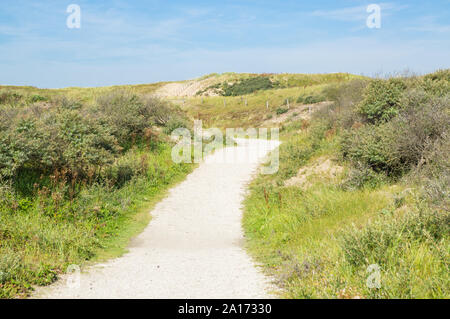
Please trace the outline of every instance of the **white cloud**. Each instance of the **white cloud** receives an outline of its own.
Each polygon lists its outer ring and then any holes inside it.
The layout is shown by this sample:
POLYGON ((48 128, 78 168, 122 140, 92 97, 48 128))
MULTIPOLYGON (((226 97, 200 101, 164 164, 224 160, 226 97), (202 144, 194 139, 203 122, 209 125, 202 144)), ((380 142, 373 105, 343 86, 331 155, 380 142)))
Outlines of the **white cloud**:
POLYGON ((403 30, 408 31, 426 32, 439 33, 446 33, 450 32, 450 25, 446 25, 440 24, 436 22, 437 18, 438 17, 432 16, 426 16, 421 18, 420 18, 414 26, 408 27, 403 30))

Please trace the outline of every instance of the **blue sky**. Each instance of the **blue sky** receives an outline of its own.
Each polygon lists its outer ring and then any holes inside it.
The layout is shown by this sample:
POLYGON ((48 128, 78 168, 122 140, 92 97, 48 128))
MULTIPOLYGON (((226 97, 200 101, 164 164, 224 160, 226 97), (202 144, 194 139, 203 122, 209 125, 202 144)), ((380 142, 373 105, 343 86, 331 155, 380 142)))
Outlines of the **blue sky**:
POLYGON ((31 85, 46 88, 74 86, 98 86, 188 79, 213 72, 298 73, 348 72, 367 75, 384 74, 409 69, 418 73, 430 72, 436 69, 450 67, 450 0, 416 1, 388 1, 383 2, 347 0, 341 1, 322 0, 310 1, 273 1, 242 0, 238 1, 118 0, 107 1, 97 0, 2 0, 0 7, 0 84, 31 85), (367 6, 372 3, 380 4, 382 24, 380 29, 370 29, 366 26, 367 6), (66 27, 67 8, 71 3, 81 6, 81 29, 70 29, 66 27))

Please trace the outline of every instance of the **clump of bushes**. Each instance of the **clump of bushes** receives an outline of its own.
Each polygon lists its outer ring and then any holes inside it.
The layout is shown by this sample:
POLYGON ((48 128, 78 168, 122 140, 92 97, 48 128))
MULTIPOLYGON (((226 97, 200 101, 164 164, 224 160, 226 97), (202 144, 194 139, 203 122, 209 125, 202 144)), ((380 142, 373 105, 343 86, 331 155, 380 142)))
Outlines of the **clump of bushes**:
POLYGON ((30 103, 34 103, 39 102, 48 101, 48 98, 37 94, 33 94, 35 95, 31 95, 28 100, 29 100, 30 103))
POLYGON ((281 108, 277 108, 276 113, 278 115, 284 114, 288 112, 289 110, 287 108, 283 108, 279 107, 281 108))
POLYGON ((448 131, 450 120, 449 110, 450 106, 449 97, 443 98, 429 97, 420 92, 410 92, 402 97, 402 109, 397 116, 389 122, 376 125, 369 124, 357 129, 350 129, 343 134, 341 148, 343 156, 357 162, 359 161, 366 164, 376 171, 382 171, 390 175, 401 175, 420 163, 423 159, 424 153, 431 143, 439 138, 448 131))
POLYGON ((312 95, 306 96, 302 96, 299 96, 296 101, 297 103, 308 104, 313 104, 325 101, 325 99, 323 96, 319 95, 311 96, 312 95))
POLYGON ((6 105, 15 104, 22 100, 23 96, 20 94, 16 92, 12 91, 4 91, 0 93, 0 105, 6 105))
POLYGON ((187 125, 187 120, 183 117, 181 112, 167 103, 152 97, 141 98, 131 94, 120 92, 110 94, 99 98, 97 107, 93 109, 83 109, 78 102, 62 99, 62 104, 50 108, 46 108, 44 112, 37 107, 22 110, 15 113, 12 123, 4 130, 0 131, 0 179, 13 178, 19 172, 23 170, 37 171, 47 175, 57 169, 66 169, 81 178, 85 177, 92 172, 96 172, 113 163, 116 158, 132 146, 141 143, 149 146, 159 142, 158 134, 151 130, 153 126, 163 126, 167 132, 179 125, 187 125))
POLYGON ((44 104, 38 103, 21 108, 2 106, 0 113, 0 298, 11 298, 27 295, 32 289, 32 285, 49 285, 70 264, 81 264, 95 255, 98 249, 106 247, 125 229, 129 226, 139 204, 163 189, 171 182, 189 171, 189 166, 185 164, 176 164, 171 161, 171 144, 162 132, 169 132, 178 125, 188 125, 188 121, 178 109, 163 101, 150 97, 144 97, 117 91, 99 98, 95 105, 86 106, 79 101, 63 97, 56 97, 44 104))
POLYGON ((271 80, 269 77, 263 76, 256 76, 258 77, 253 77, 246 79, 241 80, 233 84, 230 85, 227 83, 222 84, 223 96, 237 96, 249 94, 262 90, 268 90, 274 88, 275 84, 271 80))
POLYGON ((371 81, 367 87, 364 93, 362 102, 359 105, 359 111, 366 119, 370 123, 379 123, 388 121, 397 115, 401 107, 401 101, 402 95, 406 88, 405 82, 401 79, 392 78, 388 80, 383 80, 379 79, 371 81))
POLYGON ((382 218, 362 229, 354 229, 343 234, 341 238, 341 243, 346 261, 354 266, 366 265, 368 261, 371 263, 376 263, 380 265, 385 265, 389 262, 388 257, 387 250, 395 248, 396 250, 405 249, 408 243, 420 241, 430 241, 434 244, 439 245, 443 237, 449 235, 450 216, 450 212, 441 212, 430 210, 423 210, 425 211, 410 212, 398 219, 388 218, 382 218))

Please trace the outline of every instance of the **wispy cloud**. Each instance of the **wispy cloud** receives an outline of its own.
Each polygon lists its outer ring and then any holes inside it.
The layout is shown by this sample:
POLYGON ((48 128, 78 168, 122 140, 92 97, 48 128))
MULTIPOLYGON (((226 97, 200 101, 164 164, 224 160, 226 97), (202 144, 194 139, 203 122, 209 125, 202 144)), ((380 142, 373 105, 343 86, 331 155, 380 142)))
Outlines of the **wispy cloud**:
POLYGON ((450 25, 446 24, 441 24, 437 22, 438 18, 439 17, 433 16, 424 16, 426 17, 422 17, 416 21, 416 25, 408 27, 405 28, 405 31, 428 32, 435 33, 449 33, 450 31, 450 25))
POLYGON ((410 67, 417 71, 430 71, 438 67, 448 67, 448 56, 450 52, 447 0, 436 0, 432 2, 381 0, 382 17, 395 16, 384 23, 382 29, 368 31, 365 22, 368 15, 365 4, 371 3, 365 0, 345 0, 356 5, 340 8, 335 0, 323 0, 315 2, 285 0, 282 4, 266 0, 239 1, 233 0, 218 2, 202 0, 132 0, 75 0, 82 8, 82 28, 75 30, 66 28, 66 7, 69 2, 58 0, 31 1, 27 0, 3 0, 0 15, 0 82, 6 84, 25 84, 43 87, 90 86, 131 83, 146 83, 154 81, 184 79, 198 76, 204 73, 232 71, 241 72, 323 72, 346 71, 355 73, 388 72, 410 67))

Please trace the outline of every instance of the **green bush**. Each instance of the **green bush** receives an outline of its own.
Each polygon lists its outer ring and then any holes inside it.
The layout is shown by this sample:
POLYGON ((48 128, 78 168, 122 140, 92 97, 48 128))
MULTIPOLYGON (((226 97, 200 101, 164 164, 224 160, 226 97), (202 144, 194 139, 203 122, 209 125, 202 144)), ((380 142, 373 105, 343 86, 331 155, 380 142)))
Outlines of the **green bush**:
POLYGON ((401 107, 401 98, 403 93, 406 88, 406 84, 400 79, 392 78, 388 80, 383 80, 379 79, 371 81, 365 90, 363 95, 363 99, 359 105, 359 112, 365 117, 368 122, 376 124, 388 121, 397 115, 401 107))
POLYGON ((276 114, 279 115, 280 115, 288 112, 289 110, 285 108, 280 108, 282 107, 278 108, 277 107, 276 114))
POLYGON ((366 125, 358 129, 349 129, 342 135, 341 144, 341 149, 343 156, 351 159, 355 162, 361 162, 378 172, 383 171, 389 175, 401 175, 422 162, 427 148, 448 131, 450 120, 450 98, 446 97, 441 98, 430 96, 423 91, 411 90, 404 93, 401 99, 402 108, 398 113, 397 117, 386 123, 366 125))
POLYGON ((144 136, 147 129, 151 129, 153 125, 164 126, 178 124, 181 122, 186 123, 186 119, 180 110, 157 98, 149 96, 145 97, 141 97, 125 92, 115 92, 110 94, 102 96, 97 100, 99 113, 97 116, 110 127, 112 133, 123 147, 129 147, 131 143, 144 136))
POLYGON ((0 133, 0 177, 14 177, 18 171, 27 169, 40 171, 44 173, 64 168, 80 175, 86 175, 89 170, 111 163, 115 154, 119 151, 116 139, 110 134, 108 128, 87 117, 83 117, 77 112, 66 110, 48 111, 45 117, 38 119, 20 119, 16 125, 5 132, 0 133))
POLYGON ((360 162, 356 162, 351 169, 348 178, 341 183, 340 187, 345 190, 356 190, 365 187, 375 188, 380 185, 385 181, 384 174, 378 173, 373 170, 368 166, 360 162))
POLYGON ((450 216, 450 212, 441 212, 430 210, 415 212, 409 212, 405 216, 395 219, 389 216, 372 223, 361 229, 352 229, 343 234, 341 241, 341 246, 343 250, 346 261, 351 264, 356 266, 363 265, 370 263, 377 263, 381 265, 385 265, 389 262, 388 257, 387 250, 391 248, 396 248, 396 253, 401 254, 403 249, 406 250, 408 243, 419 241, 431 241, 435 244, 439 244, 442 238, 449 235, 450 216))
POLYGON ((258 77, 253 77, 246 79, 241 80, 233 84, 229 85, 225 82, 222 86, 223 94, 225 96, 237 96, 249 94, 253 93, 260 90, 266 90, 274 88, 274 84, 269 77, 263 76, 256 76, 258 77))
POLYGON ((396 130, 391 124, 387 123, 379 126, 371 125, 367 125, 357 130, 351 130, 347 131, 342 134, 340 146, 343 157, 348 158, 355 162, 360 162, 368 166, 378 172, 383 171, 389 174, 397 174, 405 168, 394 153, 393 145, 392 143, 396 136, 396 130))
POLYGON ((317 95, 315 96, 299 96, 296 101, 297 103, 308 104, 314 104, 325 101, 325 99, 323 96, 317 95))
POLYGON ((0 105, 4 104, 5 105, 15 104, 19 102, 23 97, 21 94, 11 91, 5 91, 0 93, 0 105))
POLYGON ((44 97, 40 95, 36 94, 31 96, 30 96, 28 100, 30 101, 28 102, 34 103, 39 102, 46 101, 49 99, 46 97, 44 97))

